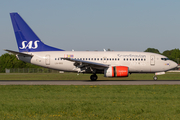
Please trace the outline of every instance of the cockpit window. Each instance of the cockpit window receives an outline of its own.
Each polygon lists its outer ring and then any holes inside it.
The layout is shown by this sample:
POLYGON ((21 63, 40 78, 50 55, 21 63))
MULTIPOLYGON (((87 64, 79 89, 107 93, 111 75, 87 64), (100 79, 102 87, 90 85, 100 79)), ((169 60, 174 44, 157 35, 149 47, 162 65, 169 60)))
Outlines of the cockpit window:
POLYGON ((163 61, 169 60, 169 58, 161 58, 161 60, 165 60, 163 61))

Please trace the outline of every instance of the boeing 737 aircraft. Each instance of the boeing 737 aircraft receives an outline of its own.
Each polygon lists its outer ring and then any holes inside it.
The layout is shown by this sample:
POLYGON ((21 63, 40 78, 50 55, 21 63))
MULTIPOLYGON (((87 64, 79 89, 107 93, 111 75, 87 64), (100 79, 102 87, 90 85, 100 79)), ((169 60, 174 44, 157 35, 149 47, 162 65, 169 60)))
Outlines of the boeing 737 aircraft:
POLYGON ((90 77, 91 81, 97 80, 98 76, 95 74, 99 73, 104 74, 105 77, 128 77, 129 74, 134 73, 155 73, 154 80, 157 80, 157 75, 165 74, 165 72, 178 66, 175 62, 170 60, 166 57, 162 55, 153 53, 143 52, 138 52, 116 51, 100 51, 102 52, 96 51, 67 51, 49 46, 43 43, 27 24, 21 17, 18 13, 10 13, 11 18, 13 26, 19 52, 14 51, 10 50, 5 50, 7 51, 17 55, 16 56, 19 60, 41 66, 62 71, 68 71, 82 73, 93 73, 90 77))

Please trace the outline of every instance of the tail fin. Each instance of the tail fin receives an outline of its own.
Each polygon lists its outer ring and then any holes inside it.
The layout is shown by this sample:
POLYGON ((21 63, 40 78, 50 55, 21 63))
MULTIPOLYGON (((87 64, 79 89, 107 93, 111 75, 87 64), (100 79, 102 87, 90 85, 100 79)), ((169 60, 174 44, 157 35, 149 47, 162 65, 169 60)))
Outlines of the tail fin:
POLYGON ((19 52, 32 52, 49 51, 64 51, 64 50, 52 47, 47 45, 43 43, 33 31, 28 25, 21 17, 18 13, 10 13, 11 18, 13 27, 14 28, 14 32, 16 37, 17 44, 18 46, 19 52))

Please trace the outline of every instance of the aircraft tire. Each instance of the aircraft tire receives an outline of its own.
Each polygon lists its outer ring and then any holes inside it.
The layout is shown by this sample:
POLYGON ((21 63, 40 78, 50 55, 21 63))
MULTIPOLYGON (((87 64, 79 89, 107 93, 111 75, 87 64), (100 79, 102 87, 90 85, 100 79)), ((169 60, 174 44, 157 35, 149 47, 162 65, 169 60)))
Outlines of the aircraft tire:
POLYGON ((152 78, 156 81, 158 78, 159 77, 155 76, 152 78))
POLYGON ((90 77, 91 81, 96 81, 98 77, 96 76, 98 75, 91 75, 90 77))

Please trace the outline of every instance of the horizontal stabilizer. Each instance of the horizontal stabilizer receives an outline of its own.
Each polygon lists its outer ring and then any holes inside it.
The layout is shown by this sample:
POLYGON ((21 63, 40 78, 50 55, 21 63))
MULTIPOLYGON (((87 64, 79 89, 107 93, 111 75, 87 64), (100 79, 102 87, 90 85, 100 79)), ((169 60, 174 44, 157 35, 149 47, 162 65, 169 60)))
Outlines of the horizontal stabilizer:
POLYGON ((32 57, 34 55, 23 53, 14 51, 5 49, 5 51, 12 53, 16 55, 28 56, 32 57))

